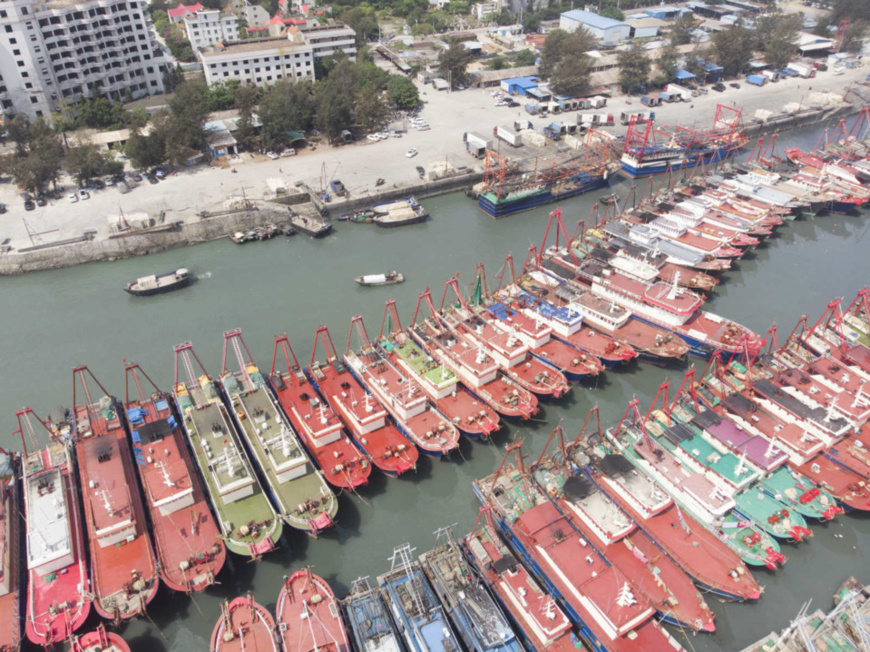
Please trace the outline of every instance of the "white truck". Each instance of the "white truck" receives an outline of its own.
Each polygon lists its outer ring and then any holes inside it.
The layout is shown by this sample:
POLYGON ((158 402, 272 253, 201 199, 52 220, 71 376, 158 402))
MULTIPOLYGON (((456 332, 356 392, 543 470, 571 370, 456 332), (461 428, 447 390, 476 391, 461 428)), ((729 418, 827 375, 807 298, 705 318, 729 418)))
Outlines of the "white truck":
POLYGON ((677 84, 670 83, 666 87, 666 92, 672 93, 678 95, 682 101, 686 102, 690 102, 692 99, 692 91, 689 89, 684 87, 677 84))
POLYGON ((518 133, 512 129, 508 128, 509 127, 498 126, 495 131, 496 137, 514 147, 518 147, 522 144, 521 139, 518 133))
POLYGON ((487 140, 475 132, 466 132, 464 135, 464 140, 466 144, 466 148, 469 153, 476 158, 483 158, 485 155, 487 147, 487 140))
POLYGON ((597 109, 598 108, 603 108, 607 102, 607 98, 600 96, 594 96, 588 100, 589 104, 589 108, 597 109))
POLYGON ((622 125, 629 125, 633 117, 637 117, 636 118, 651 122, 655 120, 655 112, 651 111, 637 111, 633 112, 629 111, 623 111, 621 115, 620 121, 622 125))
POLYGON ((799 76, 803 78, 815 77, 815 68, 811 65, 799 62, 789 62, 786 67, 790 70, 795 72, 799 76))

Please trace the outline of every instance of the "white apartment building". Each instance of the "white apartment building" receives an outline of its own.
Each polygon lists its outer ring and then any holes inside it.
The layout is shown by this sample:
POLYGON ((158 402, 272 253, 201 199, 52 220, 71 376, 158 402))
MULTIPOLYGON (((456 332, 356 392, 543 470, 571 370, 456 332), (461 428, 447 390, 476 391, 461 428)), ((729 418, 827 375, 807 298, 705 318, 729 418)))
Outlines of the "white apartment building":
POLYGON ((128 89, 134 98, 163 92, 163 54, 146 22, 146 2, 142 0, 94 0, 78 2, 74 0, 0 0, 0 111, 8 114, 23 113, 31 116, 50 116, 62 100, 73 102, 92 95, 92 87, 99 94, 123 100, 128 89))
POLYGON ((296 80, 315 79, 313 47, 301 39, 277 38, 279 39, 245 40, 199 52, 207 84, 211 85, 217 83, 237 79, 243 84, 268 85, 283 79, 296 80))
POLYGON ((223 14, 218 10, 203 9, 185 17, 183 21, 184 31, 194 51, 213 45, 222 41, 226 42, 239 41, 239 20, 234 14, 223 14))
MULTIPOLYGON (((313 47, 314 59, 320 59, 330 56, 340 49, 349 59, 355 60, 357 52, 355 31, 342 23, 331 25, 307 28, 303 27, 301 33, 306 41, 313 47)), ((288 32, 299 28, 291 27, 288 32)))

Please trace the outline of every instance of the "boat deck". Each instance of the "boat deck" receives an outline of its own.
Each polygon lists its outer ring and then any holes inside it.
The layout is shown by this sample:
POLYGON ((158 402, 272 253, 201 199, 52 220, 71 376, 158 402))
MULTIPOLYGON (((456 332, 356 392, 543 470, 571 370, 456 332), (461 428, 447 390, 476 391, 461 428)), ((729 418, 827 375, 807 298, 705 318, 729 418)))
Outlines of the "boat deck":
POLYGON ((160 398, 142 404, 138 401, 129 402, 125 407, 134 447, 134 456, 144 491, 147 506, 150 510, 155 549, 160 566, 161 579, 171 588, 178 591, 199 591, 212 584, 225 562, 226 552, 221 536, 206 502, 203 490, 195 473, 179 427, 171 413, 167 399, 160 398))
POLYGON ((415 373, 426 381, 437 391, 441 392, 460 383, 458 377, 448 368, 444 364, 439 364, 408 337, 403 337, 401 344, 395 341, 387 342, 383 344, 386 351, 393 352, 405 362, 415 373))
POLYGON ((249 595, 232 600, 226 608, 227 614, 222 614, 212 633, 209 652, 279 652, 280 648, 275 632, 275 622, 268 609, 255 602, 253 596, 249 595))
POLYGON ((765 472, 773 471, 787 461, 788 455, 768 440, 763 437, 749 433, 740 428, 729 419, 721 417, 711 410, 706 410, 699 413, 690 413, 686 415, 696 426, 704 430, 711 436, 739 455, 745 455, 748 459, 765 472))
POLYGON ((845 366, 832 359, 826 358, 819 358, 810 362, 807 369, 810 373, 828 380, 834 383, 856 398, 859 394, 870 394, 870 388, 865 380, 845 366))
POLYGON ((344 606, 346 615, 357 650, 361 652, 402 652, 402 648, 388 612, 384 606, 378 590, 370 588, 363 592, 358 593, 352 592, 346 600, 344 606))
POLYGON ((849 426, 844 419, 837 417, 830 419, 828 411, 821 407, 810 407, 787 392, 780 386, 767 379, 760 379, 753 383, 752 388, 763 397, 775 404, 797 419, 811 422, 823 431, 831 433, 840 432, 845 433, 849 426))
POLYGON ((400 628, 405 630, 405 640, 412 652, 459 652, 461 649, 434 594, 424 578, 422 571, 417 563, 412 563, 408 573, 401 567, 378 577, 378 583, 392 607, 394 616, 400 624, 400 628))
POLYGON ((278 635, 285 651, 292 650, 296 652, 349 652, 348 638, 337 601, 328 584, 322 579, 306 570, 295 572, 285 581, 277 601, 276 612, 278 628, 278 635))
MULTIPOLYGON (((789 368, 775 374, 771 379, 776 384, 793 388, 814 402, 826 408, 832 408, 852 421, 858 423, 866 422, 870 417, 870 402, 865 401, 859 402, 848 392, 832 389, 799 369, 789 368)), ((828 423, 827 428, 833 433, 839 433, 841 428, 848 427, 844 419, 839 419, 831 415, 827 419, 828 423)))
POLYGON ((234 430, 229 426, 226 413, 221 404, 215 402, 209 403, 198 409, 184 408, 183 396, 178 396, 180 412, 184 415, 190 442, 218 516, 219 525, 231 550, 240 554, 254 554, 259 550, 265 552, 272 549, 279 538, 282 530, 281 523, 254 475, 249 461, 234 430), (247 534, 242 534, 242 527, 247 529, 247 534))

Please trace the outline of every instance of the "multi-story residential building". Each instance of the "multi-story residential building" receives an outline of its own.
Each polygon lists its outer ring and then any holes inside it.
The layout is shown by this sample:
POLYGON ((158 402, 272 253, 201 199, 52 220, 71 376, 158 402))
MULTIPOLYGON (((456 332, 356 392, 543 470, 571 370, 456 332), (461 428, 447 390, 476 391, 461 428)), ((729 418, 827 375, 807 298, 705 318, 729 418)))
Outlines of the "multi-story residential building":
POLYGON ((48 116, 64 101, 73 102, 97 94, 123 100, 128 94, 134 98, 163 92, 163 55, 145 19, 146 4, 145 0, 48 0, 0 0, 0 110, 5 113, 22 113, 32 116, 48 116))
POLYGON ((224 44, 199 53, 203 65, 206 81, 209 85, 236 79, 245 84, 268 85, 282 79, 296 80, 315 79, 313 47, 298 35, 296 38, 254 39, 224 44))
POLYGON ((184 21, 186 17, 190 16, 203 9, 203 6, 198 2, 192 5, 185 5, 180 2, 175 8, 171 8, 166 11, 171 24, 178 24, 184 21))
MULTIPOLYGON (((300 31, 308 43, 312 45, 315 59, 321 59, 330 56, 340 49, 349 59, 355 60, 357 51, 356 42, 356 34, 353 29, 341 23, 316 27, 302 27, 300 31)), ((299 28, 289 27, 288 32, 299 28)))
POLYGON ((222 42, 228 43, 239 40, 239 19, 231 13, 223 13, 218 10, 203 9, 188 15, 183 20, 183 29, 194 51, 222 42))
POLYGON ((298 80, 306 78, 315 79, 314 62, 342 50, 351 60, 356 58, 355 32, 342 24, 301 30, 293 24, 283 29, 283 36, 275 38, 253 39, 233 43, 225 42, 198 53, 202 61, 207 83, 211 84, 236 79, 245 84, 268 85, 282 79, 298 80))

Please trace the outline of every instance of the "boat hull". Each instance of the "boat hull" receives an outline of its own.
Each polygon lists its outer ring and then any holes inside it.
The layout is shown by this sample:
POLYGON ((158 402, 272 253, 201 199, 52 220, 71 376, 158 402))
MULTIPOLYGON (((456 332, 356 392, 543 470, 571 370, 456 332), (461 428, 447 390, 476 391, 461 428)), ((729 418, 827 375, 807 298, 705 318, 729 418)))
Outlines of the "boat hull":
POLYGON ((428 214, 423 214, 421 215, 416 215, 413 217, 401 220, 387 222, 376 218, 372 221, 375 225, 381 228, 392 228, 425 222, 428 218, 428 214))
POLYGON ((124 290, 133 296, 152 296, 167 293, 187 287, 192 284, 194 277, 190 275, 172 284, 145 289, 136 289, 132 287, 125 287, 124 290))
POLYGON ((734 150, 733 147, 721 147, 702 152, 690 153, 680 153, 670 159, 663 161, 642 162, 635 163, 623 157, 621 172, 632 179, 666 172, 670 170, 694 166, 700 161, 706 164, 722 161, 728 158, 734 150))
POLYGON ((549 187, 518 199, 503 201, 494 201, 486 196, 486 192, 478 197, 478 207, 487 214, 496 219, 535 208, 542 205, 562 200, 601 188, 608 185, 608 179, 605 174, 591 176, 589 180, 566 192, 554 195, 549 187))

